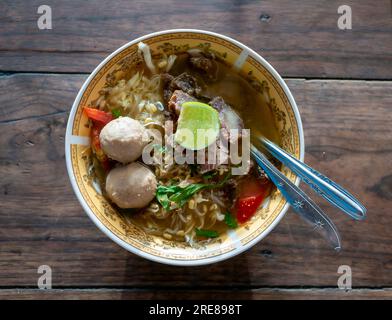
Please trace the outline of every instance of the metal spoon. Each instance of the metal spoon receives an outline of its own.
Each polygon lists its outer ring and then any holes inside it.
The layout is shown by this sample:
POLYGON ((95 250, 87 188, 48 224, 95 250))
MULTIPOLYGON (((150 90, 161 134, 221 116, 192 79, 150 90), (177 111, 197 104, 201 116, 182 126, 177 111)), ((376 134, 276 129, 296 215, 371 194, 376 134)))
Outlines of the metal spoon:
POLYGON ((339 234, 336 227, 333 223, 317 205, 311 200, 309 196, 295 185, 274 166, 255 146, 251 145, 251 153, 257 163, 266 173, 292 207, 297 214, 307 222, 311 224, 333 247, 338 252, 341 248, 341 243, 339 234))
POLYGON ((267 151, 289 168, 315 191, 321 196, 331 203, 356 220, 363 220, 366 216, 366 209, 354 196, 337 184, 319 172, 298 160, 266 138, 258 138, 267 151))

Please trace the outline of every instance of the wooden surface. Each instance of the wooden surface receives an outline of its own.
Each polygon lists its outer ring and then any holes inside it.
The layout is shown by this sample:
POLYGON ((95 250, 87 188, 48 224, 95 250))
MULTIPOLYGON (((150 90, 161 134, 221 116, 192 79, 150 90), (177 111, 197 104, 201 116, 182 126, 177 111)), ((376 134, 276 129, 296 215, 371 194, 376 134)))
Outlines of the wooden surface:
POLYGON ((82 299, 86 300, 91 299, 103 300, 114 299, 118 300, 123 299, 131 300, 138 299, 148 300, 153 299, 188 300, 192 299, 209 300, 221 300, 233 298, 240 300, 248 300, 252 299, 259 300, 302 300, 306 299, 319 300, 328 300, 332 299, 349 300, 370 299, 368 300, 392 299, 392 291, 389 289, 380 290, 374 289, 357 289, 347 292, 337 289, 262 289, 240 290, 195 290, 191 291, 177 290, 158 290, 116 289, 56 289, 50 290, 28 289, 5 289, 0 292, 0 299, 38 299, 51 300, 62 299, 67 300, 82 299))
POLYGON ((0 6, 0 69, 11 71, 90 72, 106 56, 124 43, 144 34, 165 29, 180 28, 197 28, 218 32, 235 38, 259 52, 285 76, 297 77, 382 79, 390 79, 392 75, 390 71, 392 46, 391 39, 392 24, 390 0, 349 0, 345 1, 333 0, 271 0, 265 1, 243 0, 189 0, 91 1, 70 0, 66 1, 49 0, 44 3, 51 6, 53 11, 53 30, 41 30, 37 29, 36 22, 38 16, 36 8, 43 2, 39 0, 30 0, 28 6, 24 0, 2 0, 0 6), (351 5, 353 14, 353 30, 340 31, 337 27, 337 9, 342 4, 351 5))
POLYGON ((392 278, 392 111, 392 14, 390 1, 345 1, 353 9, 353 30, 341 31, 336 27, 338 1, 155 1, 85 1, 46 1, 53 9, 53 30, 38 31, 36 25, 38 1, 2 1, 0 7, 0 299, 12 298, 35 299, 106 298, 121 299, 179 298, 304 299, 337 299, 391 298, 392 278), (322 200, 318 201, 324 211, 334 219, 343 239, 343 251, 337 255, 300 220, 291 211, 267 238, 245 253, 232 259, 210 266, 190 268, 166 266, 147 261, 125 251, 102 234, 87 217, 78 203, 69 183, 64 160, 64 135, 69 110, 76 95, 87 75, 102 58, 125 42, 148 32, 177 27, 205 28, 232 36, 250 46, 267 58, 286 79, 299 106, 304 126, 307 162, 346 187, 368 207, 368 219, 364 222, 353 222, 322 200), (44 264, 52 266, 54 291, 37 290, 37 268, 44 264), (337 289, 339 265, 351 265, 353 290, 347 293, 337 289))

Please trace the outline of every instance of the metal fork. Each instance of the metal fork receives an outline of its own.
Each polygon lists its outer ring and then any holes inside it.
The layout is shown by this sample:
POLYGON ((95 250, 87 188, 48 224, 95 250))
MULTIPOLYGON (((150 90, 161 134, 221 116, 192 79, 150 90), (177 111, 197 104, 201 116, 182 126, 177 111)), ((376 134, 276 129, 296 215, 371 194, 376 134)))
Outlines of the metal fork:
POLYGON ((317 206, 310 197, 293 183, 274 166, 255 146, 251 145, 251 154, 257 163, 265 172, 289 203, 297 214, 314 227, 333 247, 338 252, 341 248, 341 243, 339 234, 336 227, 326 214, 317 206))
POLYGON ((295 158, 272 142, 265 138, 258 138, 265 149, 282 163, 285 165, 298 176, 316 192, 321 196, 331 203, 356 220, 363 220, 366 216, 366 208, 351 194, 336 183, 314 169, 308 166, 304 163, 295 158))

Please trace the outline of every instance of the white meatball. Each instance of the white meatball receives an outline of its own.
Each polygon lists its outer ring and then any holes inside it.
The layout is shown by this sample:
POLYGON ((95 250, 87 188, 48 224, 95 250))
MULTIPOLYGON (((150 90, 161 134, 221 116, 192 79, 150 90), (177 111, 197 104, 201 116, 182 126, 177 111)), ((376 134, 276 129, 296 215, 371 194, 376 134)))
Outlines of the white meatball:
POLYGON ((128 117, 120 117, 109 122, 102 130, 99 137, 101 146, 105 154, 110 158, 125 164, 133 161, 140 157, 145 146, 149 141, 149 136, 148 132, 138 121, 128 117))
POLYGON ((155 196, 157 185, 156 177, 152 171, 140 163, 135 162, 124 166, 116 167, 110 171, 106 179, 106 191, 109 197, 115 204, 121 208, 142 208, 148 205, 155 196))

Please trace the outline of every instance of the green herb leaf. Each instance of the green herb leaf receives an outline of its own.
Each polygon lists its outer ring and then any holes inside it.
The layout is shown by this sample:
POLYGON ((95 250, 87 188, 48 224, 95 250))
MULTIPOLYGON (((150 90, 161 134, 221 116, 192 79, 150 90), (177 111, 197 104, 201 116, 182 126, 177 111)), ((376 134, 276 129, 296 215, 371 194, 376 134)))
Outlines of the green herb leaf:
POLYGON ((238 227, 238 224, 236 219, 230 212, 226 212, 225 216, 224 221, 227 225, 229 227, 233 229, 238 227))
POLYGON ((210 189, 222 187, 226 182, 230 175, 230 172, 222 181, 216 184, 205 184, 199 183, 195 184, 191 184, 185 187, 181 187, 177 185, 166 186, 164 185, 158 185, 156 193, 156 197, 158 201, 166 210, 170 210, 172 203, 175 203, 180 207, 184 206, 187 201, 196 193, 203 189, 210 188, 210 189))
POLYGON ((218 232, 213 230, 199 229, 196 228, 195 231, 196 231, 196 235, 200 237, 213 238, 215 238, 219 236, 218 232))
POLYGON ((114 118, 118 118, 118 117, 122 116, 122 114, 120 110, 118 109, 115 109, 111 110, 112 115, 114 118))
POLYGON ((178 204, 181 207, 196 193, 201 190, 210 186, 206 184, 190 184, 178 192, 175 193, 169 197, 169 200, 174 202, 178 204))
POLYGON ((218 187, 222 187, 229 179, 231 176, 231 172, 229 171, 223 179, 223 180, 219 182, 216 186, 218 187))
POLYGON ((170 210, 171 204, 171 200, 170 202, 169 196, 172 195, 181 190, 181 187, 173 185, 171 186, 158 185, 156 193, 156 197, 158 201, 163 207, 166 210, 170 210))

